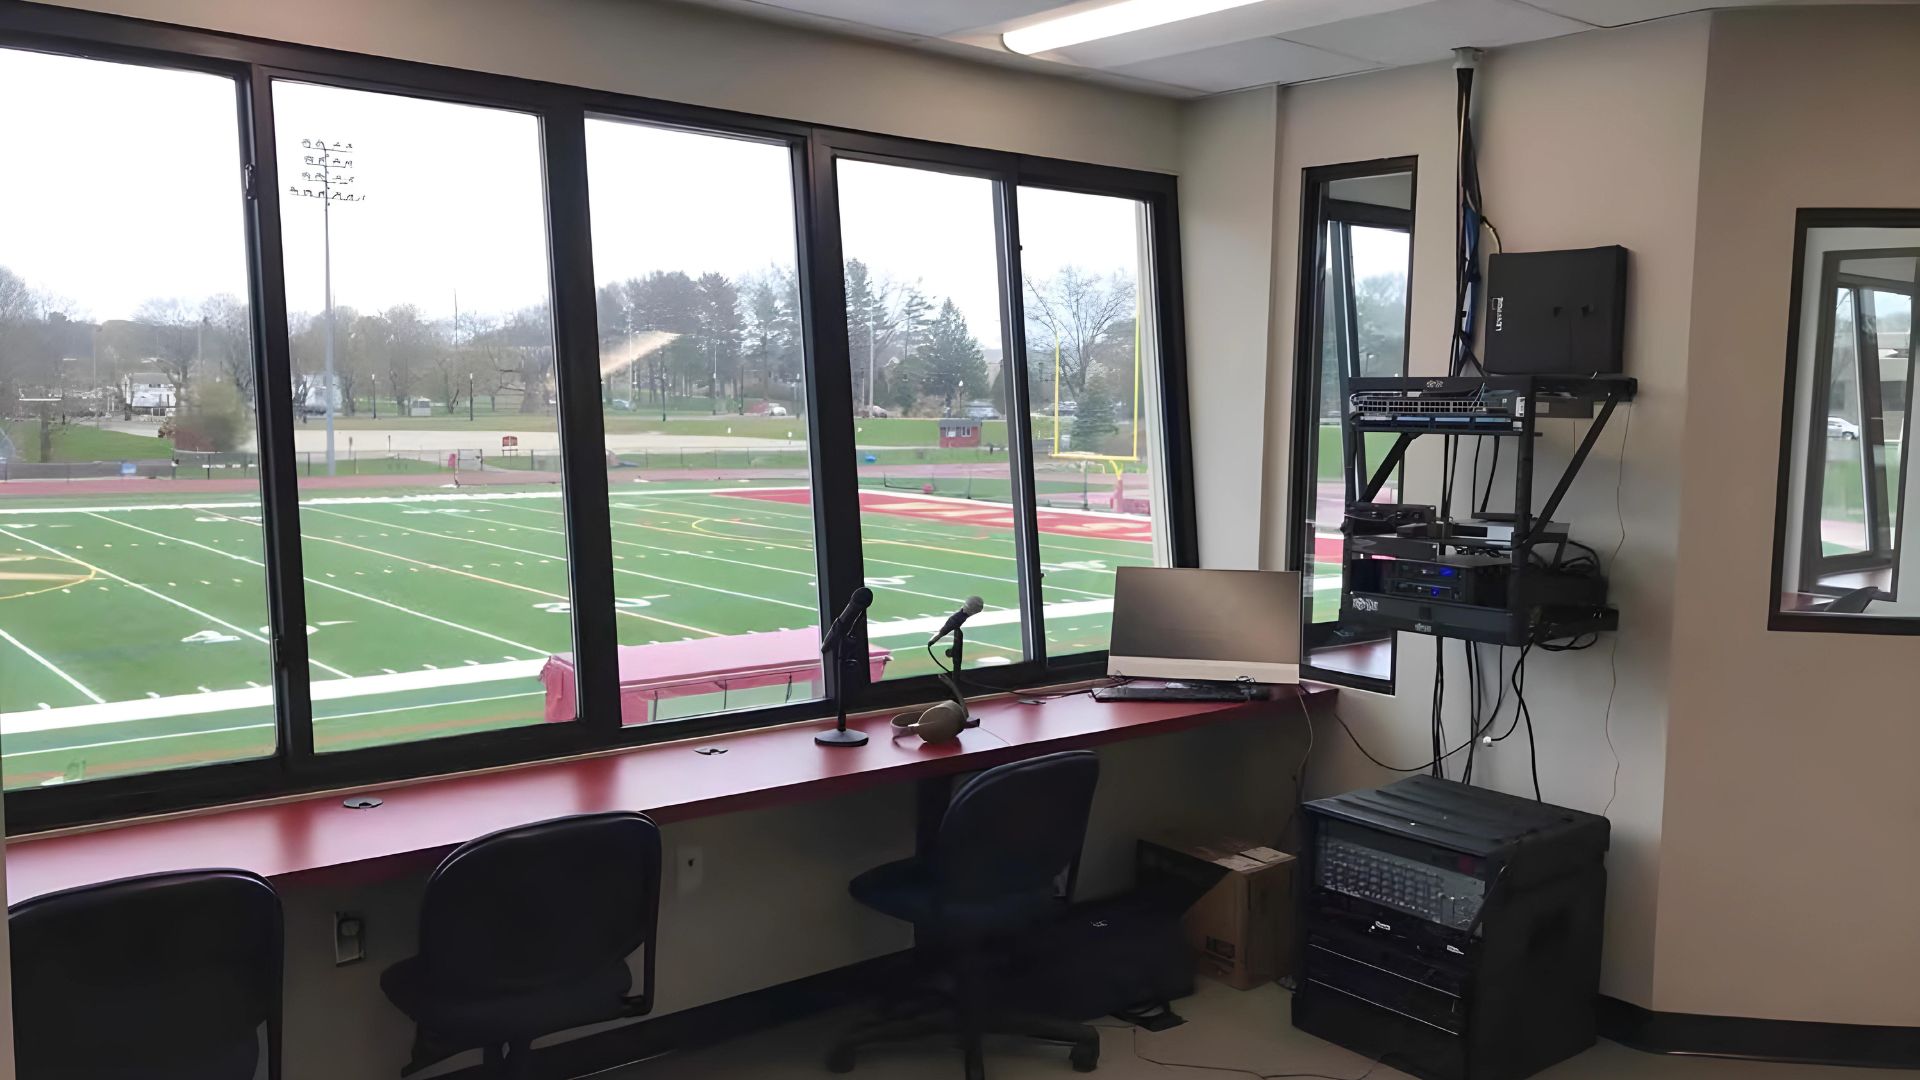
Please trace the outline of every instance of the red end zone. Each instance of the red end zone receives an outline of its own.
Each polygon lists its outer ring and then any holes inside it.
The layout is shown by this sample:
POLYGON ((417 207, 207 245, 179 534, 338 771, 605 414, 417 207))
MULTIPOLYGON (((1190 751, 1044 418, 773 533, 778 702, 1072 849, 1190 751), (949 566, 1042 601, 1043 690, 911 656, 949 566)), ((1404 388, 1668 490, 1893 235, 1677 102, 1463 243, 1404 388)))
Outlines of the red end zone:
MULTIPOLYGON (((862 510, 953 524, 1012 530, 1014 522, 1011 508, 1003 505, 917 496, 905 496, 865 490, 860 491, 862 510)), ((1039 509, 1038 524, 1043 533, 1152 543, 1153 535, 1151 520, 1074 511, 1039 509)), ((724 492, 727 497, 747 498, 802 505, 810 504, 810 492, 802 488, 724 492)))

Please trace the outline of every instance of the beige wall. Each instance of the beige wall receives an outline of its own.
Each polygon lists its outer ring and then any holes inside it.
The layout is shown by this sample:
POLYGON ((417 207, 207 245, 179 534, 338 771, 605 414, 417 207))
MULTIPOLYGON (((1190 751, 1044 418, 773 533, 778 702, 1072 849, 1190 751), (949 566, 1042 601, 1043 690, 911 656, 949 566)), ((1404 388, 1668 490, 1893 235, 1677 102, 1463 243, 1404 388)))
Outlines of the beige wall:
MULTIPOLYGON (((1652 1004, 1654 916, 1659 883, 1667 673, 1681 476, 1673 467, 1682 438, 1700 129, 1707 49, 1707 19, 1694 17, 1618 32, 1586 35, 1491 53, 1479 74, 1481 167, 1486 206, 1513 251, 1621 244, 1632 251, 1627 366, 1643 387, 1620 468, 1625 416, 1615 417, 1560 514, 1578 537, 1609 554, 1627 529, 1613 588, 1624 631, 1586 653, 1533 655, 1528 662, 1528 695, 1539 743, 1541 784, 1547 800, 1611 815, 1614 831, 1604 992, 1645 1005, 1652 1004), (1605 713, 1616 659, 1620 673, 1609 727, 1620 761, 1617 795, 1605 713)), ((1267 566, 1285 566, 1286 460, 1291 448, 1291 374, 1302 169, 1318 165, 1418 155, 1410 369, 1417 374, 1444 374, 1452 298, 1454 74, 1444 63, 1289 89, 1282 98, 1273 365, 1268 377, 1267 566)), ((1431 639, 1401 635, 1396 697, 1344 693, 1338 708, 1373 753, 1392 763, 1416 764, 1428 758, 1428 716, 1434 656, 1431 639)), ((1339 790, 1388 780, 1341 740, 1328 738, 1312 778, 1315 791, 1339 790)), ((1479 756, 1475 780, 1515 793, 1532 794, 1524 736, 1479 756)), ((1555 476, 1585 423, 1555 423, 1540 449, 1540 477, 1555 476)), ((1409 464, 1410 489, 1438 498, 1438 444, 1421 447, 1409 464)), ((1462 656, 1456 644, 1448 649, 1450 692, 1466 685, 1462 656)), ((1464 698, 1450 701, 1454 746, 1464 735, 1464 698)))
POLYGON ((1178 157, 1175 101, 805 31, 695 7, 648 0, 344 0, 319 4, 264 0, 60 0, 66 5, 224 31, 892 134, 1158 171, 1171 171, 1178 157))
POLYGON ((1766 625, 1795 212, 1798 207, 1914 207, 1920 203, 1920 146, 1904 119, 1920 106, 1912 59, 1920 53, 1920 11, 1890 7, 1725 13, 1715 17, 1708 86, 1683 466, 1687 499, 1682 513, 1673 691, 1660 897, 1656 998, 1665 1009, 1805 1020, 1920 1026, 1913 972, 1920 967, 1920 934, 1912 917, 1920 890, 1920 791, 1911 766, 1920 756, 1920 725, 1914 724, 1914 638, 1767 632, 1766 625))
POLYGON ((1278 149, 1280 89, 1266 88, 1204 99, 1186 105, 1181 116, 1180 204, 1196 503, 1203 566, 1246 570, 1258 566, 1263 519, 1261 494, 1264 472, 1272 457, 1263 453, 1265 394, 1268 378, 1268 342, 1274 326, 1273 289, 1276 213, 1275 168, 1278 149))

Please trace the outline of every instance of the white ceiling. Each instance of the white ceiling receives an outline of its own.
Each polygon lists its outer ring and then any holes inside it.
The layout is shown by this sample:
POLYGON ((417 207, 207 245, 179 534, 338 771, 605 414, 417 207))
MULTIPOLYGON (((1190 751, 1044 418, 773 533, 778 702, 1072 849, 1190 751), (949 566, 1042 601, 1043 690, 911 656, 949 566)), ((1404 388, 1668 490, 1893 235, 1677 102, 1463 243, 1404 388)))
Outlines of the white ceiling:
POLYGON ((1788 2, 1821 3, 1847 0, 1263 0, 1237 8, 1032 57, 1009 53, 1000 43, 1001 32, 1065 11, 1104 5, 1108 0, 749 0, 685 0, 773 20, 1175 96, 1189 97, 1266 85, 1295 83, 1447 58, 1457 46, 1498 47, 1713 8, 1788 2))

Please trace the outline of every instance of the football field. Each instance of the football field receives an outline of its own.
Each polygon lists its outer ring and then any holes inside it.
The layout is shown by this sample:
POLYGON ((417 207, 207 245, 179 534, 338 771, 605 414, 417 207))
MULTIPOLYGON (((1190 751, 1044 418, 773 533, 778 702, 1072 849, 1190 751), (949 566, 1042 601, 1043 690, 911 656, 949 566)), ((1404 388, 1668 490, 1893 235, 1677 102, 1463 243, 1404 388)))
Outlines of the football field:
MULTIPOLYGON (((8 788, 268 754, 274 741, 261 514, 248 491, 88 494, 88 484, 47 485, 48 495, 0 499, 0 760, 8 788)), ((449 489, 436 486, 318 489, 302 494, 301 527, 316 745, 325 751, 541 722, 547 700, 538 674, 551 656, 572 651, 564 512, 558 488, 538 485, 449 489)), ((615 483, 611 512, 617 617, 622 645, 714 639, 819 625, 812 511, 805 489, 786 481, 615 483)), ((1005 504, 873 489, 863 491, 863 534, 874 644, 889 650, 888 678, 930 672, 924 639, 971 594, 987 605, 969 625, 968 667, 1018 660, 1021 649, 1013 524, 1005 504)), ((1046 637, 1055 655, 1106 647, 1114 567, 1154 561, 1148 520, 1092 511, 1041 511, 1046 637)), ((661 699, 655 718, 691 715, 809 695, 807 683, 661 699)))

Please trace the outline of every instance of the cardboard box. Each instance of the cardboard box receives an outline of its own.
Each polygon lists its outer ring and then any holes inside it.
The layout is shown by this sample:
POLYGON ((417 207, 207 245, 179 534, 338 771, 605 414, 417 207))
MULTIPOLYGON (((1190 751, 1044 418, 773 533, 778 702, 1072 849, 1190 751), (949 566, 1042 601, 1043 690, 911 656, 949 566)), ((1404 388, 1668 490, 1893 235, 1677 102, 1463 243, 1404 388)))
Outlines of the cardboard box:
POLYGON ((1138 860, 1142 889, 1181 890, 1190 898, 1182 924, 1196 959, 1196 971, 1240 989, 1250 989, 1292 972, 1294 856, 1262 845, 1230 839, 1196 841, 1178 838, 1139 841, 1138 860))

